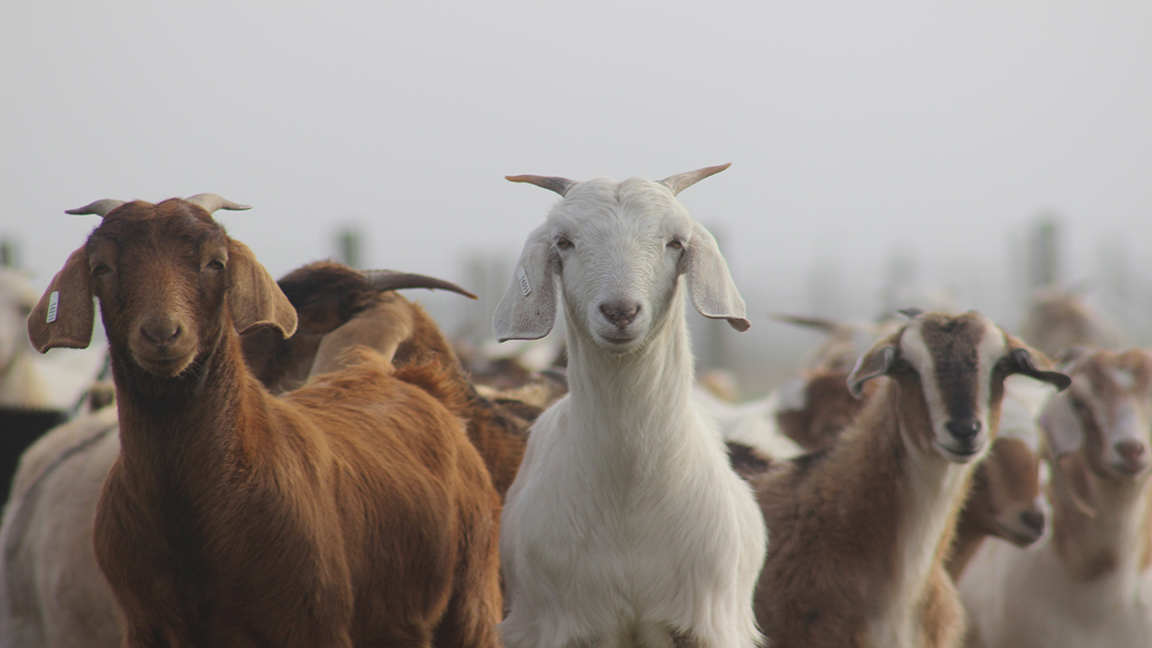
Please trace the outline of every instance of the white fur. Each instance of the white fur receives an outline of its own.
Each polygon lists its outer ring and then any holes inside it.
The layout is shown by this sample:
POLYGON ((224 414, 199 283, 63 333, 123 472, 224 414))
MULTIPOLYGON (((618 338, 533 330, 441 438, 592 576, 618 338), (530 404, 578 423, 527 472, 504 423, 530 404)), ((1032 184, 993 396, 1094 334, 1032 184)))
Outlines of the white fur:
MULTIPOLYGON (((574 186, 530 239, 521 262, 529 264, 542 240, 561 290, 568 329, 570 393, 535 422, 518 476, 508 493, 502 519, 501 552, 509 613, 501 628, 508 648, 579 646, 672 646, 678 636, 697 646, 749 648, 761 642, 750 604, 764 554, 767 533, 749 487, 729 469, 723 444, 714 424, 701 413, 692 395, 692 360, 684 316, 683 262, 695 244, 702 250, 712 239, 692 221, 667 188, 639 178, 619 183, 600 178, 574 186), (633 322, 617 328, 600 313, 599 305, 616 300, 641 306, 633 322), (668 245, 673 239, 682 242, 683 250, 668 245)), ((535 336, 551 327, 551 319, 510 327, 505 303, 527 297, 515 279, 496 314, 497 337, 535 336)), ((716 294, 696 295, 692 302, 713 317, 716 294)), ((542 289, 539 268, 527 268, 531 290, 542 289)), ((717 277, 688 276, 698 286, 717 277)))
POLYGON ((785 460, 804 454, 804 450, 780 430, 776 418, 781 408, 779 390, 773 392, 764 398, 735 405, 724 402, 709 393, 705 389, 698 387, 693 392, 698 404, 717 424, 721 435, 725 440, 743 444, 756 450, 761 456, 775 460, 785 460))

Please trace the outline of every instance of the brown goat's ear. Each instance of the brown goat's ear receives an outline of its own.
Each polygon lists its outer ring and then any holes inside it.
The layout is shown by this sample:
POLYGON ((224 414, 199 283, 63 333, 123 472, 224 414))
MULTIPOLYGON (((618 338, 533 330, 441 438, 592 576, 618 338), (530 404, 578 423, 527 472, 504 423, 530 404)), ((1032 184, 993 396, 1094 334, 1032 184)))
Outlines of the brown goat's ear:
POLYGON ((86 248, 82 247, 71 254, 62 270, 56 274, 46 291, 28 317, 27 326, 30 339, 35 349, 42 353, 56 347, 83 349, 89 346, 93 330, 95 311, 91 286, 89 262, 86 248))
POLYGON ((227 299, 235 328, 241 334, 257 327, 271 325, 278 329, 284 338, 292 337, 297 327, 297 315, 295 309, 268 272, 255 258, 251 250, 243 243, 231 239, 229 243, 229 254, 228 265, 232 282, 227 299))
POLYGON ((887 373, 891 367, 896 357, 896 349, 889 340, 876 345, 865 354, 859 358, 847 381, 852 396, 860 399, 864 383, 873 378, 887 373))
POLYGON ((1011 348, 1009 355, 1012 362, 1012 373, 1020 374, 1053 385, 1059 391, 1065 390, 1071 383, 1071 378, 1062 372, 1038 368, 1038 364, 1048 367, 1052 364, 1043 354, 1025 345, 1017 340, 1010 340, 1011 348))

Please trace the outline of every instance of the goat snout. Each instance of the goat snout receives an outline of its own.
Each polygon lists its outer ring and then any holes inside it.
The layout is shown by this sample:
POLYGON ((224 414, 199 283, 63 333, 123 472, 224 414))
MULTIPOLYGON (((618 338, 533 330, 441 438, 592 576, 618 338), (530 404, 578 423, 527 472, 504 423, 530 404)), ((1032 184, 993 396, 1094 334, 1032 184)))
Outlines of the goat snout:
POLYGON ((967 443, 971 443, 979 433, 982 427, 981 423, 976 420, 950 420, 945 426, 951 435, 959 441, 967 443))
POLYGON ((141 332, 144 338, 151 344, 157 347, 166 347, 176 342, 182 332, 182 327, 173 318, 158 318, 146 322, 141 328, 141 332))
POLYGON ((1019 514, 1019 519, 1022 525, 1027 529, 1033 532, 1038 537, 1043 533, 1046 520, 1044 512, 1037 510, 1028 510, 1019 514))
POLYGON ((1125 439, 1114 444, 1115 453, 1119 456, 1119 461, 1116 467, 1119 471, 1132 475, 1140 474, 1149 464, 1148 455, 1146 446, 1142 441, 1131 439, 1125 439))
POLYGON ((602 303, 599 307, 599 310, 608 321, 619 329, 624 329, 631 324, 641 309, 640 303, 630 302, 620 300, 602 303))

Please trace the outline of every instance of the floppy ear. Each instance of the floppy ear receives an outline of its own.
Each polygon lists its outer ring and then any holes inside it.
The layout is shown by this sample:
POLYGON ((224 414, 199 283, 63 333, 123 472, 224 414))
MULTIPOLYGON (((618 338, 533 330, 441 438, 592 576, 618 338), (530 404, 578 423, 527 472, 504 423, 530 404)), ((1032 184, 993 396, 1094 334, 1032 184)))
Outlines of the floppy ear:
POLYGON ((1080 448, 1084 434, 1082 425, 1078 416, 1072 406, 1070 396, 1058 394, 1051 397, 1041 413, 1039 419, 1041 427, 1044 431, 1053 458, 1057 458, 1075 452, 1080 448))
POLYGON ((1010 343, 1013 347, 1009 353, 1014 365, 1012 373, 1021 374, 1040 381, 1046 382, 1054 386, 1059 391, 1065 390, 1071 383, 1070 377, 1061 372, 1046 369, 1042 370, 1038 368, 1038 364, 1049 368, 1052 363, 1041 353, 1029 347, 1018 340, 1010 338, 1010 343))
POLYGON ((95 310, 90 280, 90 269, 86 247, 81 247, 70 255, 63 269, 56 274, 46 291, 28 317, 27 326, 30 339, 36 350, 42 353, 56 347, 83 349, 89 346, 93 330, 95 310))
POLYGON ((532 232, 527 239, 510 283, 494 314, 493 332, 500 343, 512 339, 539 339, 548 334, 554 326, 557 307, 557 296, 554 283, 555 254, 548 236, 547 225, 542 225, 532 232))
POLYGON ((257 327, 270 325, 276 328, 284 338, 292 337, 297 327, 296 310, 264 267, 257 261, 249 248, 239 241, 229 240, 228 266, 231 282, 227 296, 227 301, 236 330, 242 334, 257 327))
POLYGON ((700 314, 711 319, 726 319, 732 328, 742 332, 748 330, 750 323, 746 316, 745 303, 735 286, 725 261, 712 235, 701 225, 694 223, 691 238, 685 248, 685 272, 690 300, 700 314))
POLYGON ((860 398, 864 383, 873 378, 887 373, 891 367, 896 357, 896 349, 888 339, 878 343, 858 360, 847 380, 850 392, 856 398, 860 398))

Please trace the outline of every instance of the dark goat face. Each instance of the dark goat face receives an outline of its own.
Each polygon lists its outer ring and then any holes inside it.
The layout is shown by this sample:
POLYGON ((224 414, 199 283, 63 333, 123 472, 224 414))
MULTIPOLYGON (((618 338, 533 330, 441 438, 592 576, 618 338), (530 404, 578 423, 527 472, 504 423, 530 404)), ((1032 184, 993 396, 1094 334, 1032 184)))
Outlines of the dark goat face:
POLYGON ((1019 373, 1064 388, 1070 380, 1062 373, 1037 369, 1049 363, 1044 356, 1010 336, 984 316, 974 311, 958 316, 935 314, 916 315, 897 334, 880 342, 861 358, 848 381, 853 391, 858 394, 865 380, 880 375, 888 375, 900 385, 905 416, 928 418, 930 438, 915 440, 952 462, 965 463, 981 457, 994 436, 1006 376, 1019 373))
POLYGON ((124 204, 110 211, 82 249, 76 251, 55 278, 29 319, 29 334, 39 351, 58 346, 83 348, 90 341, 93 312, 92 297, 99 298, 105 327, 114 350, 125 351, 134 364, 158 378, 171 378, 185 372, 198 356, 211 350, 226 326, 233 325, 242 332, 263 325, 275 326, 285 338, 296 329, 295 311, 247 247, 227 237, 222 227, 198 204, 174 198, 155 205, 140 201, 124 204))

